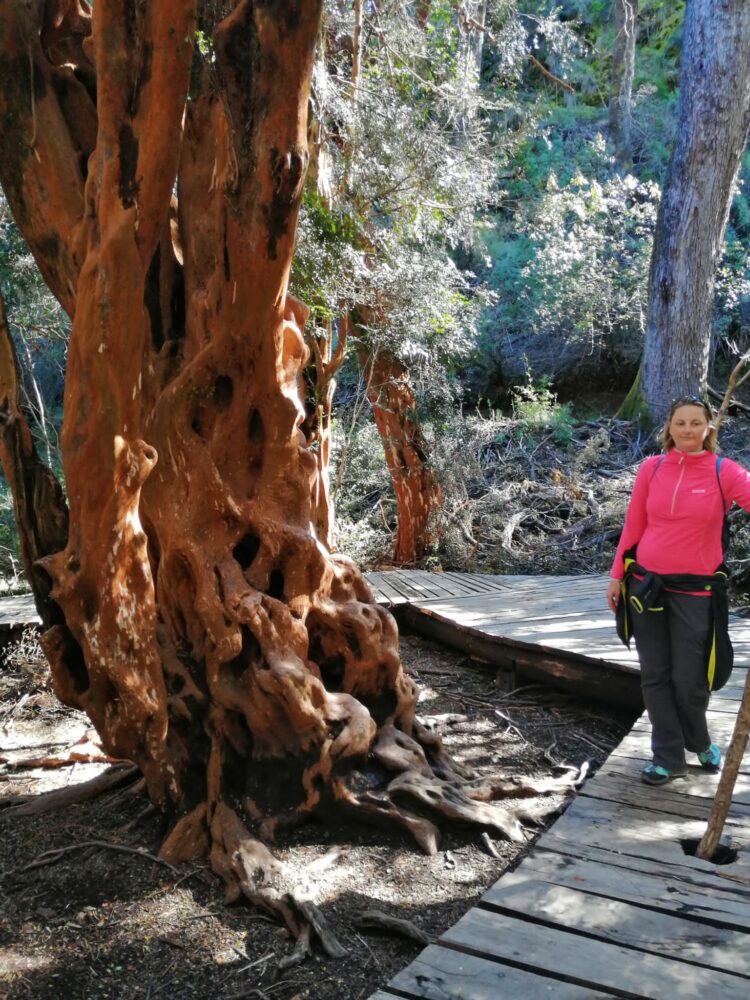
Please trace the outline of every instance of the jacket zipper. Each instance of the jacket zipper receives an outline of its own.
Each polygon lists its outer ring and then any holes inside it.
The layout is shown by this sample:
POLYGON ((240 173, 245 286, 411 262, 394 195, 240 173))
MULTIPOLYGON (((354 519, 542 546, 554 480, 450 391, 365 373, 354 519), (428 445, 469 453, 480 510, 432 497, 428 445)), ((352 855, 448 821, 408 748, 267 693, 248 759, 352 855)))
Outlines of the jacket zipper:
POLYGON ((670 514, 674 516, 675 509, 675 505, 677 497, 677 494, 683 478, 685 466, 685 461, 683 456, 680 460, 681 469, 680 473, 673 495, 670 514))

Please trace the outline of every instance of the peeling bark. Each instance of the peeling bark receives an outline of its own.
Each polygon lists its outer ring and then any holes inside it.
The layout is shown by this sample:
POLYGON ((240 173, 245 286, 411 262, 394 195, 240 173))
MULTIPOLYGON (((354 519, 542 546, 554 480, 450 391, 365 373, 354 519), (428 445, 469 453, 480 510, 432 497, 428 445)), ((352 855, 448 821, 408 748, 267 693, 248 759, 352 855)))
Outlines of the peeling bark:
POLYGON ((429 552, 440 532, 439 519, 441 492, 429 464, 428 451, 416 414, 416 403, 406 367, 384 350, 368 355, 361 347, 358 356, 363 371, 374 418, 383 444, 385 456, 397 502, 397 527, 393 557, 395 565, 413 565, 429 552))
MULTIPOLYGON (((283 830, 310 817, 348 815, 404 827, 428 852, 437 848, 438 830, 431 820, 391 799, 429 800, 430 811, 500 828, 496 810, 461 793, 462 776, 434 737, 413 722, 417 688, 400 667, 396 626, 349 560, 326 552, 310 527, 318 468, 303 431, 302 372, 310 354, 302 336, 308 310, 287 293, 296 222, 307 162, 307 105, 322 0, 240 0, 215 24, 212 5, 190 0, 97 0, 92 12, 72 0, 35 5, 12 0, 0 12, 0 69, 15 65, 20 79, 0 93, 0 128, 12 135, 13 149, 0 155, 0 176, 17 220, 54 292, 74 318, 65 387, 62 451, 69 501, 68 525, 42 470, 37 488, 28 432, 18 415, 9 338, 0 361, 7 418, 4 439, 20 523, 28 519, 28 566, 47 585, 50 610, 43 639, 59 697, 91 718, 107 755, 134 761, 169 825, 161 856, 174 861, 207 854, 233 897, 243 896, 279 915, 304 944, 313 932, 331 955, 341 952, 308 895, 296 892, 266 846, 283 830), (97 99, 68 110, 64 93, 38 87, 59 69, 97 99), (394 765, 378 735, 397 731, 413 753, 394 765), (196 25, 214 38, 215 65, 192 51, 196 25), (19 66, 31 50, 34 75, 19 66)), ((422 449, 403 375, 392 365, 381 370, 381 410, 392 431, 410 538, 403 549, 424 543, 419 492, 425 481, 410 459, 422 449)), ((334 358, 321 353, 321 375, 330 376, 334 358)))

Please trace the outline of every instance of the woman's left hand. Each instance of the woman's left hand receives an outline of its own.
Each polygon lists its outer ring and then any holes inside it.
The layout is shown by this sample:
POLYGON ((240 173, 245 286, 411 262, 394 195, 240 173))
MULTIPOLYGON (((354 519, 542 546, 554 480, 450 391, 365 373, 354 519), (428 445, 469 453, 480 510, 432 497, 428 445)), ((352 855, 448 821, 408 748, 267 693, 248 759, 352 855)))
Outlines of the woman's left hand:
POLYGON ((619 602, 621 582, 618 580, 610 580, 607 590, 607 602, 609 607, 613 614, 616 613, 617 606, 619 602))

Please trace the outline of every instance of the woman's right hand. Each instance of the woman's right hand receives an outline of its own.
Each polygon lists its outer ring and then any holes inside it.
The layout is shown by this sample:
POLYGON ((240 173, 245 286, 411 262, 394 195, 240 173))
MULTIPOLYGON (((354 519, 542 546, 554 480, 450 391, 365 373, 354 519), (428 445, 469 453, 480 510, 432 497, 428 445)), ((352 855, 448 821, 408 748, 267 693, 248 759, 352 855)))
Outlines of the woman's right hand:
POLYGON ((613 614, 615 613, 620 599, 620 594, 621 582, 618 580, 610 580, 607 590, 607 604, 613 614))

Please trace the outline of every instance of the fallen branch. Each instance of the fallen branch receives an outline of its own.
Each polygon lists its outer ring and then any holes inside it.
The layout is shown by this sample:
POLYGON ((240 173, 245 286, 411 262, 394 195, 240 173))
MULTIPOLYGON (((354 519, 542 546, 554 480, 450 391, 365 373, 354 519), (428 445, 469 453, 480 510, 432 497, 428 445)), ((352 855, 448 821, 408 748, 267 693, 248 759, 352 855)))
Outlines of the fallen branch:
POLYGON ((24 769, 58 769, 79 764, 109 764, 130 763, 129 761, 100 754, 78 753, 72 752, 66 757, 25 758, 20 760, 6 762, 8 767, 13 770, 24 769))
POLYGON ((365 929, 374 929, 399 935, 413 940, 425 947, 431 943, 431 938, 411 921, 406 919, 393 917, 378 910, 366 910, 355 915, 354 922, 356 926, 365 929))
POLYGON ((502 860, 502 856, 498 851, 488 833, 486 831, 481 834, 481 840, 490 855, 497 860, 502 860))
POLYGON ((4 818, 11 815, 20 816, 40 815, 94 798, 110 790, 130 783, 139 773, 136 767, 126 764, 117 764, 102 774, 97 776, 89 781, 44 793, 22 804, 12 806, 3 812, 4 818))
POLYGON ((574 88, 569 84, 552 73, 531 53, 528 53, 529 58, 533 65, 537 68, 540 73, 554 83, 570 93, 574 93, 574 88))
POLYGON ((20 871, 27 871, 53 864, 60 860, 64 855, 80 849, 92 848, 113 850, 136 855, 144 859, 164 866, 176 874, 177 868, 165 860, 142 849, 99 840, 90 840, 59 848, 52 849, 44 852, 33 861, 23 867, 20 871))

